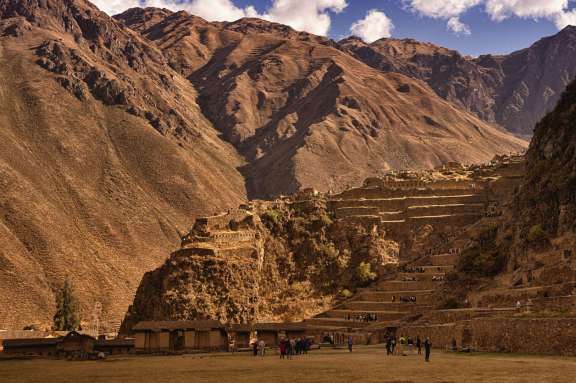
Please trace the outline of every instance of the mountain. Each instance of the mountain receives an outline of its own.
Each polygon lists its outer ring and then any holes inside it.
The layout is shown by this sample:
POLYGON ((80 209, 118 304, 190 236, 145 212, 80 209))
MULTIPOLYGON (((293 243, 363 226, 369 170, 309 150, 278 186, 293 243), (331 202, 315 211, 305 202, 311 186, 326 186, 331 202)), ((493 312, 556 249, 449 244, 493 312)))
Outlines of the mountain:
POLYGON ((36 322, 43 326, 50 324, 55 294, 66 278, 70 279, 82 304, 84 321, 89 320, 95 301, 103 304, 106 322, 115 322, 122 317, 144 272, 155 268, 179 245, 181 235, 195 217, 239 205, 248 198, 273 196, 311 186, 324 190, 360 180, 388 169, 428 167, 452 160, 467 162, 487 161, 495 154, 523 149, 525 142, 492 127, 437 96, 425 83, 399 74, 379 72, 340 50, 332 41, 261 20, 245 19, 230 23, 211 23, 185 13, 158 9, 131 10, 114 20, 85 0, 0 0, 0 304, 11 309, 0 312, 0 327, 20 327, 36 322))
POLYGON ((533 225, 540 225, 545 232, 554 237, 570 234, 574 237, 576 228, 576 82, 575 80, 562 96, 555 110, 547 115, 536 127, 534 136, 527 155, 527 166, 528 172, 524 183, 516 198, 515 205, 515 222, 520 222, 525 237, 533 225))
POLYGON ((236 169, 244 162, 231 146, 222 141, 196 105, 196 92, 190 83, 169 67, 161 52, 134 32, 116 22, 86 1, 23 1, 0 1, 0 212, 0 306, 0 327, 29 325, 34 321, 49 325, 54 307, 54 294, 66 277, 70 279, 83 305, 85 320, 96 301, 102 301, 106 317, 116 321, 123 315, 144 272, 161 264, 169 251, 179 244, 180 237, 195 215, 209 213, 237 204, 246 198, 243 178, 236 169))
POLYGON ((349 38, 338 43, 342 49, 371 66, 382 71, 401 73, 427 82, 438 95, 472 112, 485 121, 497 124, 516 134, 527 136, 531 135, 537 122, 554 108, 566 86, 576 77, 576 62, 573 58, 576 52, 576 27, 569 26, 557 34, 540 40, 528 48, 503 56, 486 55, 475 58, 464 56, 455 51, 410 39, 401 40, 393 39, 381 39, 369 45, 356 38, 349 38))
POLYGON ((310 187, 325 190, 351 182, 358 183, 368 176, 390 169, 421 168, 435 166, 445 161, 480 162, 490 159, 494 154, 518 150, 523 147, 523 142, 500 131, 441 99, 422 82, 394 73, 383 73, 365 65, 341 50, 332 41, 302 32, 297 32, 286 26, 256 19, 244 19, 229 23, 210 23, 183 12, 168 14, 162 19, 157 10, 132 10, 115 17, 157 44, 175 70, 190 79, 199 93, 199 101, 204 113, 221 133, 224 139, 234 145, 248 163, 240 170, 246 178, 249 197, 268 198, 310 187))

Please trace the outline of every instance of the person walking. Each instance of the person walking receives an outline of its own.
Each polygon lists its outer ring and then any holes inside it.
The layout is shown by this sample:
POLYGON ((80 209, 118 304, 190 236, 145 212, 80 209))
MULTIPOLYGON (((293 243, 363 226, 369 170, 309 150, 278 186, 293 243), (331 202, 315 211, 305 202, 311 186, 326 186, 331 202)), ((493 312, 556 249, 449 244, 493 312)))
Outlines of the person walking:
POLYGON ((395 336, 392 336, 391 339, 391 354, 394 355, 396 347, 396 340, 395 336))
POLYGON ((425 361, 428 362, 430 361, 430 355, 431 351, 432 343, 429 337, 428 336, 424 342, 425 354, 425 361))
POLYGON ((407 339, 408 350, 408 354, 411 355, 413 354, 414 342, 413 338, 410 336, 408 336, 407 339))
POLYGON ((349 336, 348 339, 348 346, 349 352, 352 352, 353 350, 353 340, 352 336, 349 336))
POLYGON ((265 347, 266 345, 264 340, 260 340, 258 344, 259 355, 262 357, 266 356, 265 355, 265 347))
POLYGON ((404 351, 406 344, 406 339, 402 334, 399 339, 398 348, 398 354, 402 356, 405 356, 404 351))
POLYGON ((294 338, 292 338, 288 343, 288 359, 292 359, 295 352, 296 343, 295 342, 294 338))
POLYGON ((279 345, 280 355, 280 359, 285 359, 286 355, 286 339, 284 338, 282 338, 279 345))
POLYGON ((388 357, 391 353, 391 336, 388 336, 386 340, 386 350, 388 357))
POLYGON ((255 340, 252 346, 253 346, 253 356, 258 356, 258 340, 255 340))
POLYGON ((417 335, 416 342, 416 344, 418 355, 421 355, 422 353, 422 343, 421 339, 419 335, 417 335))

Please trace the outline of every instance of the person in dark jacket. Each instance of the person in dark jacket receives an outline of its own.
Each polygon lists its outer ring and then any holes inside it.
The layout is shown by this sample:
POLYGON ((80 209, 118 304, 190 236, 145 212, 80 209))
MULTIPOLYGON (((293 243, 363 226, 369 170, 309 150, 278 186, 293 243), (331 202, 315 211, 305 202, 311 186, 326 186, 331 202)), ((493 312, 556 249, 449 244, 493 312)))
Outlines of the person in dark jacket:
POLYGON ((422 342, 420 336, 418 335, 416 339, 416 345, 418 353, 418 355, 421 355, 422 353, 422 342))
POLYGON ((353 350, 353 340, 352 336, 349 336, 348 339, 348 346, 349 352, 352 352, 353 350))
POLYGON ((253 344, 253 354, 255 357, 258 356, 258 340, 255 340, 253 344))
POLYGON ((430 355, 431 351, 432 343, 429 337, 428 336, 424 342, 425 354, 425 361, 428 362, 430 361, 430 355))

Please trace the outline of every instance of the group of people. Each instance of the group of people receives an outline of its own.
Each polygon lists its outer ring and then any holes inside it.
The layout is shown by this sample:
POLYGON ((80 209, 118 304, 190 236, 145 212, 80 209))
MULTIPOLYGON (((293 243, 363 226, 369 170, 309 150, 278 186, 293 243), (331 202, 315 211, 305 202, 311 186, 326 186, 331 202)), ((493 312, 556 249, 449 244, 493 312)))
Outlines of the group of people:
POLYGON ((418 355, 422 355, 422 348, 424 348, 425 357, 425 361, 429 362, 431 353, 432 343, 429 337, 426 337, 423 342, 419 335, 415 339, 410 336, 404 337, 406 336, 402 335, 397 340, 394 335, 390 335, 386 340, 386 347, 387 355, 398 355, 405 356, 409 354, 413 354, 416 348, 418 355))
POLYGON ((407 273, 425 273, 425 269, 422 267, 408 266, 404 266, 400 268, 400 271, 407 273))
POLYGON ((307 338, 289 338, 282 338, 279 343, 280 359, 291 359, 295 355, 307 354, 312 344, 311 340, 307 338))
POLYGON ((366 313, 364 314, 360 314, 354 315, 348 314, 347 316, 347 320, 349 321, 364 322, 377 322, 378 318, 377 314, 371 313, 366 313))
MULTIPOLYGON (((416 303, 417 299, 416 296, 399 296, 399 302, 406 303, 416 303)), ((394 294, 392 297, 392 302, 396 302, 396 297, 394 294)))
POLYGON ((252 346, 253 348, 253 354, 256 358, 258 356, 263 357, 265 356, 266 346, 266 342, 262 339, 253 342, 252 346))

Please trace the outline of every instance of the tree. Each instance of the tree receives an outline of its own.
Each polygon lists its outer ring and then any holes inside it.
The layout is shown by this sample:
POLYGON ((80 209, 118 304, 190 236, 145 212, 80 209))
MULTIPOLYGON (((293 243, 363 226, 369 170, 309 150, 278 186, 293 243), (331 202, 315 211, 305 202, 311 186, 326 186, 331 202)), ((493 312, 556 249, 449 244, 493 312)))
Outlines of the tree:
POLYGON ((80 328, 80 322, 78 314, 78 304, 71 285, 67 278, 56 297, 57 310, 53 318, 54 324, 54 330, 59 331, 73 331, 80 328))

